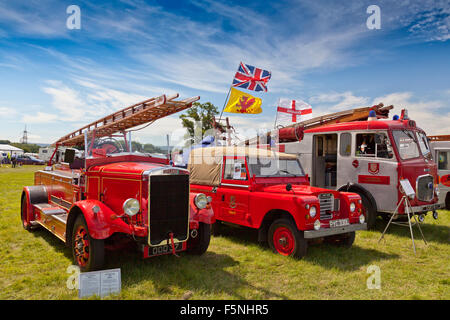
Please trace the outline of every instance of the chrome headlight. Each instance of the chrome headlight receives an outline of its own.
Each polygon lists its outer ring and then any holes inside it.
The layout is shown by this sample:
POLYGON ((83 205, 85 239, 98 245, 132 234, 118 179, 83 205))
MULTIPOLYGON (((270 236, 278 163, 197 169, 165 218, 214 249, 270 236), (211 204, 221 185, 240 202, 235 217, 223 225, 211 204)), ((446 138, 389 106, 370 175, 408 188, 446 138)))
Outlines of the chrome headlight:
POLYGON ((350 205, 350 211, 353 212, 355 211, 356 207, 355 203, 353 202, 351 202, 350 205))
POLYGON ((365 218, 364 214, 361 214, 359 217, 359 221, 362 225, 365 221, 365 218))
POLYGON ((319 230, 321 226, 321 224, 320 220, 316 220, 314 223, 314 228, 315 230, 319 230))
POLYGON ((194 203, 198 209, 202 209, 206 208, 207 204, 208 204, 208 200, 205 194, 201 193, 200 193, 196 195, 194 199, 194 203))
POLYGON ((311 206, 309 211, 309 215, 313 218, 317 215, 316 214, 317 211, 315 206, 311 206))
POLYGON ((123 204, 123 209, 124 213, 131 217, 137 214, 140 210, 140 204, 138 200, 133 198, 128 198, 123 204))

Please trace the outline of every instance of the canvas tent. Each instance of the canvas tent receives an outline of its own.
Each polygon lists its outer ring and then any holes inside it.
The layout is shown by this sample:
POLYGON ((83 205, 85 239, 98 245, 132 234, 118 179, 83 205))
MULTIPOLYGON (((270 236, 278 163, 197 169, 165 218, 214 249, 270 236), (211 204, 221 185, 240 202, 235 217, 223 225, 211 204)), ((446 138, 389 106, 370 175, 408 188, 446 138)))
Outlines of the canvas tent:
POLYGON ((10 145, 4 144, 0 144, 0 155, 3 157, 8 155, 6 154, 15 155, 19 155, 24 153, 25 152, 21 149, 10 145))
POLYGON ((221 146, 219 147, 209 147, 193 149, 190 154, 188 168, 190 172, 190 183, 195 184, 217 186, 220 184, 222 171, 223 157, 226 156, 242 156, 254 158, 259 158, 284 159, 293 160, 297 159, 296 155, 277 152, 269 150, 251 147, 221 146))

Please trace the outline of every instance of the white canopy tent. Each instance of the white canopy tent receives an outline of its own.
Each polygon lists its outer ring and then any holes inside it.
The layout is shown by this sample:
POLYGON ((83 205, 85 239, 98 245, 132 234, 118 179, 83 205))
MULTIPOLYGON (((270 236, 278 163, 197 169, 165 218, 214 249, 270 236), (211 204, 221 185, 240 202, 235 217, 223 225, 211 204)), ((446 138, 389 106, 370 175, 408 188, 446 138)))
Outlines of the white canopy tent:
POLYGON ((0 144, 0 157, 2 157, 2 158, 8 154, 13 155, 19 155, 24 153, 25 152, 21 149, 10 145, 4 144, 0 144))

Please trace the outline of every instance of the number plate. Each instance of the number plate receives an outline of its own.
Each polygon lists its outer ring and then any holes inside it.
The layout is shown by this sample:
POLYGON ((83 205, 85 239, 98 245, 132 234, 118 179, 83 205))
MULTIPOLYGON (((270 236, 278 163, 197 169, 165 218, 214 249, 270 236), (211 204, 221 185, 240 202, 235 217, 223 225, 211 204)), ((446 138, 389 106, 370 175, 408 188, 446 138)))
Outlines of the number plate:
POLYGON ((330 228, 339 227, 349 225, 349 219, 340 219, 338 220, 334 220, 330 221, 330 228))
MULTIPOLYGON (((172 247, 171 243, 170 245, 165 244, 167 245, 153 246, 155 247, 148 247, 148 256, 154 256, 168 254, 172 253, 172 247)), ((175 252, 182 251, 182 243, 175 243, 174 245, 175 247, 175 252)))

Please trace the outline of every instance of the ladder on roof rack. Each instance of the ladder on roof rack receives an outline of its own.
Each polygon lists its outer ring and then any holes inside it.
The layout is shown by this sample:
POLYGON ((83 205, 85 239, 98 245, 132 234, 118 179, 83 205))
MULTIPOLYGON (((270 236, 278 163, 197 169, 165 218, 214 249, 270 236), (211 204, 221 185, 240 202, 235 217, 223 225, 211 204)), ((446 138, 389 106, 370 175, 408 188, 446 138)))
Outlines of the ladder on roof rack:
MULTIPOLYGON (((370 111, 374 110, 378 119, 384 119, 388 118, 390 110, 394 108, 394 105, 386 106, 382 103, 369 107, 357 108, 316 117, 305 121, 296 123, 276 129, 278 132, 278 137, 280 142, 286 142, 300 140, 302 139, 304 130, 310 129, 337 123, 360 121, 367 120, 370 111)), ((245 145, 253 144, 257 144, 257 137, 245 141, 245 145)), ((267 132, 267 136, 273 136, 274 130, 267 132)))
POLYGON ((450 135, 436 135, 434 136, 427 136, 430 141, 450 141, 450 135))
POLYGON ((191 107, 193 103, 201 98, 198 96, 178 101, 173 100, 179 97, 179 93, 169 96, 163 95, 146 100, 120 110, 87 125, 59 139, 55 145, 68 146, 80 145, 84 143, 84 131, 95 131, 96 137, 108 136, 117 132, 122 132, 133 127, 154 121, 186 109, 191 107))

